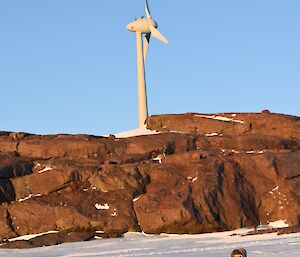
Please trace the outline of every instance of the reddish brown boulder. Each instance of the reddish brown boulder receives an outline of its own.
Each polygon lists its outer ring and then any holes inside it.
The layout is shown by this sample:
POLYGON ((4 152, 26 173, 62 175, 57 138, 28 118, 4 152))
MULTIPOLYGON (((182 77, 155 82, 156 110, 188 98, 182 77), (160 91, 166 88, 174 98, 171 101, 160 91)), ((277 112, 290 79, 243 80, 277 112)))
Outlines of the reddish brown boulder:
POLYGON ((16 200, 20 200, 25 198, 31 195, 43 195, 58 191, 67 187, 72 183, 77 182, 84 181, 91 173, 84 171, 79 172, 78 170, 68 169, 67 168, 63 169, 53 169, 49 167, 46 167, 44 172, 16 178, 12 179, 11 182, 14 189, 15 197, 16 195, 16 200))
POLYGON ((252 196, 253 193, 250 186, 239 171, 235 169, 234 165, 222 158, 213 157, 201 159, 199 154, 199 159, 195 158, 196 153, 190 153, 183 158, 175 155, 166 158, 162 164, 151 167, 151 183, 148 185, 146 194, 142 195, 135 203, 135 210, 143 231, 150 233, 199 233, 216 231, 229 229, 243 225, 246 226, 252 226, 258 223, 258 217, 254 199, 252 196))
MULTIPOLYGON (((276 164, 278 155, 273 154, 255 155, 235 154, 231 156, 217 157, 192 152, 184 155, 174 155, 167 157, 161 165, 153 165, 149 166, 151 182, 147 187, 146 192, 138 198, 134 205, 137 216, 142 230, 149 233, 197 233, 236 228, 246 226, 255 226, 262 222, 267 223, 268 221, 284 219, 293 227, 299 224, 299 193, 295 191, 294 179, 286 180, 287 172, 276 164)), ((281 154, 279 158, 288 158, 289 154, 281 154)), ((293 154, 299 159, 299 151, 293 154)), ((291 161, 292 165, 300 166, 291 161)), ((299 171, 294 173, 300 175, 299 171)))

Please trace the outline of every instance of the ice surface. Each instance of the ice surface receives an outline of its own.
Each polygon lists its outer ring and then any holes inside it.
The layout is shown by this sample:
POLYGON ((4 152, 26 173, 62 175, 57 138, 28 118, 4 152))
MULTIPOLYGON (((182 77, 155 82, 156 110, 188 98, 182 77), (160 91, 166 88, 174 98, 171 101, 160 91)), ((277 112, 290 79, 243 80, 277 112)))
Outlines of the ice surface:
POLYGON ((248 256, 271 257, 281 257, 300 256, 300 234, 294 234, 278 236, 275 234, 268 234, 252 236, 229 236, 234 233, 244 234, 250 230, 238 230, 238 231, 197 235, 171 235, 149 236, 142 233, 127 233, 124 238, 114 239, 97 240, 89 242, 84 242, 64 244, 59 246, 47 247, 25 250, 0 250, 0 256, 13 257, 32 257, 37 256, 52 257, 56 256, 67 257, 83 257, 87 256, 92 257, 117 257, 150 256, 173 257, 197 257, 201 256, 210 257, 229 257, 232 250, 239 247, 244 247, 248 252, 248 256))

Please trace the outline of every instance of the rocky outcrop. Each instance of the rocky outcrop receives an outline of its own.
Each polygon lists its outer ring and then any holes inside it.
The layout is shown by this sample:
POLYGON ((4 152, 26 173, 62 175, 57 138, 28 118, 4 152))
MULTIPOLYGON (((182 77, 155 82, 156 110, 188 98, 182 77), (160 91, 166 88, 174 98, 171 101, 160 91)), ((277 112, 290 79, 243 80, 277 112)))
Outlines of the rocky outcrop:
POLYGON ((186 114, 160 115, 155 115, 148 118, 147 123, 150 129, 161 131, 178 131, 190 134, 205 135, 205 134, 216 133, 224 135, 236 136, 241 134, 245 135, 262 135, 280 137, 291 139, 300 139, 300 118, 298 117, 279 114, 272 114, 266 110, 261 113, 243 113, 209 114, 190 113, 186 114))
POLYGON ((241 227, 251 227, 271 221, 284 220, 291 226, 300 225, 300 151, 299 146, 300 118, 265 112, 261 114, 220 114, 210 115, 196 114, 151 116, 148 120, 148 127, 161 134, 119 139, 113 136, 107 137, 99 137, 84 135, 59 135, 41 136, 22 133, 0 132, 0 240, 4 241, 14 237, 29 234, 37 234, 49 231, 60 231, 59 235, 47 235, 36 241, 3 243, 2 247, 30 247, 44 245, 60 243, 68 240, 69 233, 84 233, 71 237, 80 240, 91 239, 96 231, 101 231, 109 236, 117 236, 129 231, 143 231, 147 233, 198 233, 229 230, 241 227))

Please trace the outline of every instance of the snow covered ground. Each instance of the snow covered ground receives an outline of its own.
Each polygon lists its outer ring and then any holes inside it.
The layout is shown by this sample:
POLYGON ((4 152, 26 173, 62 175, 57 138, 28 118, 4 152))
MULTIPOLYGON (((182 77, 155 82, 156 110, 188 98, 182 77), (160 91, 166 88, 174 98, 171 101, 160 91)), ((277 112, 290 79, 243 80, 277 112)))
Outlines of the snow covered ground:
POLYGON ((113 239, 97 240, 89 242, 85 242, 65 244, 58 246, 40 248, 25 250, 0 250, 0 256, 15 257, 43 256, 48 257, 58 256, 63 257, 94 257, 98 256, 113 257, 150 256, 173 257, 198 256, 218 257, 229 256, 232 250, 239 247, 245 248, 248 252, 248 256, 271 257, 300 256, 300 234, 294 234, 278 236, 275 234, 269 234, 243 237, 239 236, 229 236, 235 233, 241 234, 247 232, 246 230, 239 230, 232 232, 227 232, 197 235, 171 235, 149 236, 138 233, 129 233, 123 238, 113 239))
POLYGON ((115 134, 115 137, 119 139, 124 138, 134 137, 138 136, 151 135, 159 134, 160 132, 150 130, 146 128, 146 126, 142 128, 139 128, 128 131, 121 132, 117 134, 115 134))

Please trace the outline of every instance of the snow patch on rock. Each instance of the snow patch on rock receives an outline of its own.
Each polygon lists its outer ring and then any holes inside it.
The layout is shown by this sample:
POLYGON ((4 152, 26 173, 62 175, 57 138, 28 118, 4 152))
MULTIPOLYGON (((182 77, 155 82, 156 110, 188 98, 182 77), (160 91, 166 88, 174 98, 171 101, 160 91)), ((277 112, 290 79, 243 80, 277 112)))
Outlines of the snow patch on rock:
POLYGON ((110 208, 109 204, 105 203, 106 204, 100 204, 96 203, 95 206, 96 209, 99 210, 109 210, 110 208))
POLYGON ((198 177, 196 177, 192 179, 192 181, 193 183, 197 181, 198 179, 198 177))
POLYGON ((154 162, 157 162, 161 164, 163 159, 167 156, 164 154, 159 154, 158 156, 152 159, 154 162))
POLYGON ((286 220, 277 220, 279 221, 269 222, 268 226, 272 227, 273 228, 282 228, 289 227, 289 226, 286 222, 288 221, 286 220))
POLYGON ((188 180, 192 182, 193 183, 195 183, 198 179, 198 177, 196 177, 188 176, 187 179, 188 180))
POLYGON ((211 137, 218 136, 220 135, 217 133, 209 133, 204 135, 207 137, 211 137))
POLYGON ((109 214, 113 217, 117 217, 118 215, 117 209, 114 209, 114 212, 111 214, 109 214))
POLYGON ((18 202, 22 202, 28 200, 32 198, 39 197, 42 195, 40 194, 32 194, 28 195, 28 196, 24 198, 18 199, 18 202))
POLYGON ((39 174, 49 171, 53 170, 52 169, 51 167, 45 167, 43 170, 39 171, 39 174))
POLYGON ((196 114, 195 117, 199 117, 209 119, 217 120, 227 122, 231 122, 244 124, 244 121, 238 120, 233 119, 233 117, 230 118, 222 116, 212 115, 202 115, 196 114))
POLYGON ((9 242, 24 240, 26 240, 26 241, 40 236, 48 234, 52 234, 59 233, 59 231, 50 231, 46 232, 37 234, 33 234, 25 235, 14 238, 8 239, 9 242))
POLYGON ((160 134, 160 132, 155 131, 147 129, 147 128, 145 125, 144 127, 131 130, 122 132, 115 134, 115 137, 120 139, 121 138, 126 138, 139 136, 152 135, 160 134))
POLYGON ((134 197, 133 202, 137 202, 140 198, 140 196, 135 198, 134 197))

